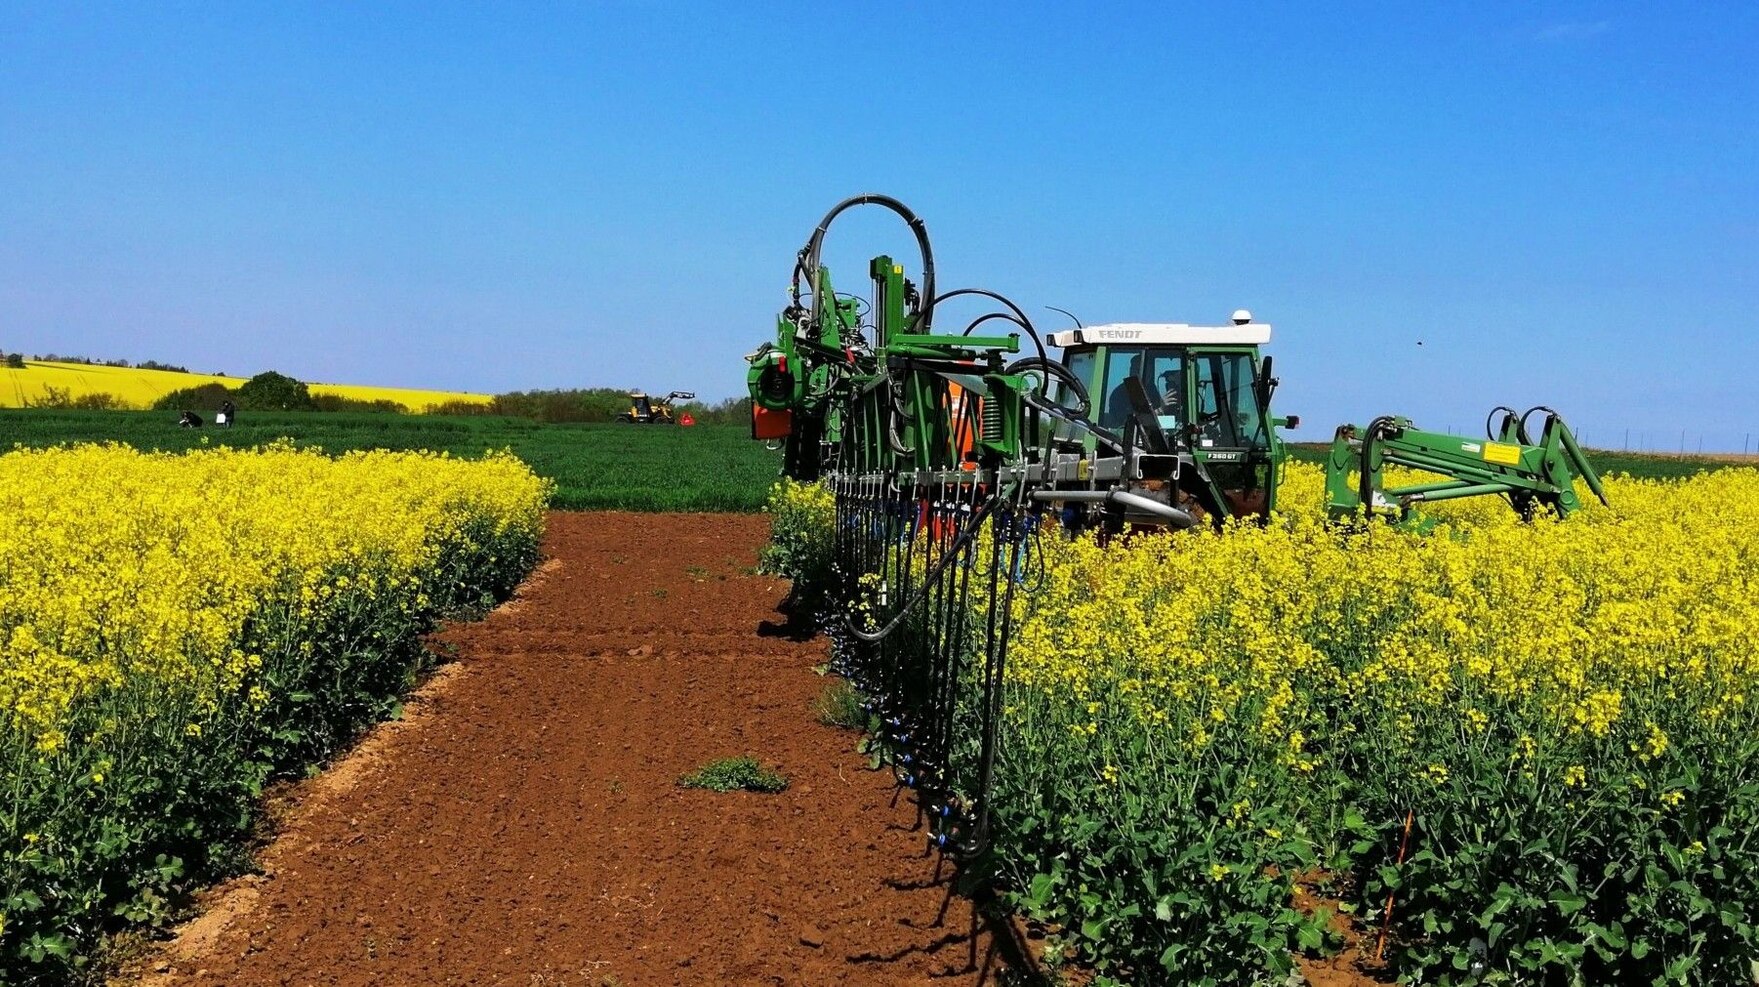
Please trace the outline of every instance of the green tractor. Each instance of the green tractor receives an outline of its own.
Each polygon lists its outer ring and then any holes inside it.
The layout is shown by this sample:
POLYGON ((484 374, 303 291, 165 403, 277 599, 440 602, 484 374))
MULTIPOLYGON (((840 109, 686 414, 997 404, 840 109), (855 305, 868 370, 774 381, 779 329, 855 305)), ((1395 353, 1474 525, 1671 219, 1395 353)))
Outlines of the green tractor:
POLYGON ((1082 422, 1062 421, 1053 426, 1048 457, 1059 479, 1050 486, 1071 496, 1063 501, 1066 521, 1078 519, 1068 505, 1107 503, 1115 521, 1120 513, 1116 496, 1108 502, 1081 489, 1121 491, 1131 496, 1123 502, 1122 516, 1136 523, 1180 519, 1140 503, 1140 497, 1173 508, 1190 519, 1217 522, 1232 516, 1265 516, 1273 509, 1286 451, 1278 429, 1297 427, 1299 418, 1274 416, 1270 402, 1276 386, 1271 359, 1258 349, 1270 339, 1271 327, 1238 310, 1227 326, 1197 326, 1181 323, 1132 323, 1083 326, 1049 335, 1047 342, 1062 349, 1061 368, 1082 386, 1058 379, 1053 398, 1062 409, 1084 411, 1082 422))
MULTIPOLYGON (((1094 325, 1041 335, 1021 308, 995 292, 970 287, 938 294, 926 228, 906 205, 872 193, 843 200, 827 214, 796 258, 790 304, 778 315, 774 339, 747 356, 753 436, 783 449, 782 474, 797 480, 829 479, 842 490, 1000 490, 1057 508, 1066 530, 1094 526, 1116 532, 1128 524, 1182 528, 1271 515, 1289 453, 1279 430, 1297 428, 1299 418, 1273 414, 1273 358, 1260 352, 1272 330, 1242 309, 1221 327, 1158 322, 1094 325), (825 233, 845 209, 882 205, 902 218, 918 241, 920 285, 889 255, 870 261, 871 300, 836 291, 820 258, 825 233), (999 305, 958 332, 935 332, 936 307, 959 296, 999 305), (991 320, 1016 330, 1003 335, 972 334, 991 320), (1037 352, 1022 357, 1024 333, 1037 352)), ((1419 431, 1404 419, 1382 417, 1365 429, 1339 428, 1326 464, 1328 511, 1338 520, 1366 513, 1402 519, 1419 502, 1500 493, 1526 518, 1546 506, 1561 517, 1579 508, 1576 480, 1605 501, 1598 477, 1561 418, 1545 408, 1548 416, 1536 440, 1512 411, 1486 442, 1419 431), (1388 490, 1381 470, 1388 462, 1436 474, 1436 480, 1388 490)))

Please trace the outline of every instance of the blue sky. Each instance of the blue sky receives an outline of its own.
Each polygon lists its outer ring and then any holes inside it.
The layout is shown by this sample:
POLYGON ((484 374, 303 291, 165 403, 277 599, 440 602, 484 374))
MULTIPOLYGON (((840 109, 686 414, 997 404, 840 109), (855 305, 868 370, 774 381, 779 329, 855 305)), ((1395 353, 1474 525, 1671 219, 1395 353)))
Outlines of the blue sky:
MULTIPOLYGON (((1018 4, 19 5, 0 5, 0 348, 167 361, 240 375, 271 367, 306 379, 481 390, 604 385, 734 394, 744 386, 741 355, 771 333, 794 253, 828 205, 855 191, 884 191, 908 201, 930 225, 942 285, 1000 289, 1057 328, 1054 304, 1096 321, 1220 321, 1240 306, 1275 324, 1281 409, 1302 414, 1309 440, 1343 420, 1404 412, 1426 426, 1474 430, 1491 404, 1554 404, 1598 445, 1647 444, 1739 449, 1759 417, 1759 71, 1759 5, 1465 4, 1018 4)), ((883 215, 856 215, 836 229, 828 257, 848 288, 871 252, 910 254, 908 238, 883 215)))

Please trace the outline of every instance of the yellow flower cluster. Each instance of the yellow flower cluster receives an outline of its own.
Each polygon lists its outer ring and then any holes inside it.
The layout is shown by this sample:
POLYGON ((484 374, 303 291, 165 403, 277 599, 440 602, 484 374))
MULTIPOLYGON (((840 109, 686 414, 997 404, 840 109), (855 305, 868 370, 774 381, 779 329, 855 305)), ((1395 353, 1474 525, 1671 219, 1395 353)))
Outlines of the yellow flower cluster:
MULTIPOLYGON (((1759 663, 1759 470, 1726 470, 1681 481, 1608 480, 1611 509, 1595 505, 1568 520, 1525 523, 1495 498, 1437 504, 1428 512, 1442 523, 1426 535, 1378 524, 1354 531, 1325 523, 1320 469, 1293 463, 1278 501, 1288 510, 1269 523, 1177 534, 1138 534, 1103 545, 1090 538, 1044 538, 1042 583, 1017 597, 1019 625, 1010 659, 1015 711, 1054 709, 1068 735, 1094 734, 1095 710, 1141 724, 1188 752, 1205 749, 1224 726, 1253 733, 1288 769, 1312 771, 1318 749, 1336 748, 1339 731, 1374 730, 1387 745, 1410 747, 1417 736, 1449 735, 1464 749, 1501 730, 1504 762, 1531 760, 1534 748, 1617 744, 1642 764, 1670 749, 1669 726, 1685 717, 1732 730, 1746 722, 1759 663)), ((1446 762, 1411 761, 1411 774, 1439 783, 1449 776, 1446 762)), ((1592 782, 1593 765, 1573 764, 1557 781, 1569 788, 1592 782)))
POLYGON ((760 553, 760 566, 763 571, 793 579, 798 589, 810 594, 821 594, 828 590, 833 562, 835 510, 835 496, 827 485, 816 483, 802 483, 785 480, 774 485, 768 495, 765 512, 771 516, 772 532, 771 541, 760 553))
MULTIPOLYGON (((263 659, 245 650, 247 625, 273 613, 298 620, 388 593, 408 612, 428 609, 425 575, 446 553, 511 537, 533 544, 541 527, 548 486, 510 455, 469 461, 422 453, 354 453, 335 458, 282 445, 251 452, 218 449, 183 455, 150 454, 115 445, 14 451, 0 457, 0 738, 47 755, 64 746, 68 711, 127 687, 143 707, 171 703, 187 715, 189 735, 199 735, 204 714, 225 697, 242 694, 258 706, 268 697, 253 678, 263 659)), ((117 707, 92 733, 129 731, 127 707, 117 707)))
POLYGON ((781 480, 771 486, 766 512, 774 514, 795 510, 814 515, 821 524, 828 526, 835 511, 835 495, 828 485, 821 483, 805 483, 788 480, 781 480))
MULTIPOLYGON (((1046 530, 1027 538, 1020 566, 985 568, 995 542, 978 545, 969 584, 967 656, 981 644, 992 581, 1011 588, 1013 635, 1001 699, 1002 721, 989 804, 996 817, 993 862, 1024 907, 1073 931, 1087 960, 1145 970, 1143 983, 1188 979, 1250 949, 1211 938, 1243 914, 1288 933, 1290 876, 1315 866, 1343 874, 1375 910, 1396 891, 1403 929, 1423 929, 1420 949, 1394 947, 1400 979, 1425 981, 1467 958, 1477 926, 1457 916, 1500 916, 1508 951, 1544 980, 1599 982, 1643 955, 1606 947, 1580 959, 1607 914, 1655 938, 1643 978, 1733 982, 1754 955, 1751 898, 1754 762, 1759 680, 1759 469, 1730 469, 1673 481, 1609 478, 1611 505, 1528 523, 1494 497, 1429 505, 1424 526, 1328 523, 1319 468, 1292 463, 1278 499, 1285 512, 1266 521, 1178 533, 1136 531, 1105 541, 1046 530), (1684 909, 1720 909, 1727 936, 1709 943, 1684 909), (1691 933, 1659 939, 1669 921, 1691 933)), ((836 532, 819 488, 779 492, 778 539, 798 559, 836 532)), ((841 606, 887 613, 883 580, 857 577, 841 606)), ((1022 529, 998 523, 983 538, 1022 529)))

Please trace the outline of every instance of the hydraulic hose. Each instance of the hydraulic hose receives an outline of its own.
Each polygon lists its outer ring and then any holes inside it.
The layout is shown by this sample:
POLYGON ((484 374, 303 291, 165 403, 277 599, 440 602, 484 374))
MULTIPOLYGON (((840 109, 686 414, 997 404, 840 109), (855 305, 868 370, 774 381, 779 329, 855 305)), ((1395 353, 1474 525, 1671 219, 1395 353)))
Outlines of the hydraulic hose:
MULTIPOLYGON (((1014 322, 1031 336, 1040 359, 1049 359, 1042 339, 1030 319, 1022 309, 1011 300, 997 292, 978 288, 963 288, 951 291, 930 300, 930 305, 959 296, 972 295, 988 298, 998 302, 1007 307, 1012 314, 1014 322)), ((978 320, 966 328, 965 335, 969 335, 971 330, 988 316, 978 320)))
POLYGON ((1390 416, 1381 416, 1372 420, 1365 431, 1361 445, 1359 465, 1359 499, 1370 518, 1374 516, 1374 505, 1373 501, 1374 487, 1372 479, 1371 462, 1375 444, 1384 437, 1386 431, 1392 426, 1394 419, 1390 416))
POLYGON ((817 326, 822 318, 822 297, 819 283, 823 240, 833 221, 843 212, 856 206, 870 204, 880 205, 892 211, 905 221, 916 239, 922 262, 922 301, 917 315, 916 330, 922 333, 929 332, 936 297, 933 255, 925 224, 901 201, 883 194, 871 193, 850 197, 837 204, 821 220, 797 258, 793 277, 792 296, 796 307, 800 302, 800 282, 803 272, 811 282, 813 297, 810 323, 817 326))
POLYGON ((1513 408, 1506 406, 1496 406, 1491 409, 1486 418, 1485 429, 1488 438, 1492 440, 1500 440, 1502 436, 1493 424, 1499 412, 1504 413, 1505 417, 1505 422, 1510 419, 1519 419, 1519 413, 1513 408))
MULTIPOLYGON (((1545 412, 1549 416, 1544 431, 1549 431, 1552 426, 1552 422, 1561 422, 1561 417, 1558 412, 1548 406, 1534 406, 1520 416, 1519 425, 1520 436, 1523 444, 1533 445, 1529 438, 1531 433, 1527 426, 1527 420, 1537 412, 1545 412)), ((1545 438, 1542 432, 1541 441, 1545 438)))
MULTIPOLYGON (((986 322, 993 320, 1007 321, 1025 330, 1031 337, 1038 352, 1036 359, 1046 364, 1050 363, 1045 349, 1037 333, 1031 325, 1008 313, 1000 312, 992 312, 979 317, 968 324, 961 335, 969 337, 974 329, 986 322)), ((1038 391, 1041 398, 1045 397, 1049 380, 1041 381, 1038 391)))
POLYGON ((1006 366, 1002 372, 1010 375, 1032 370, 1040 370, 1044 375, 1045 379, 1039 390, 1041 398, 1048 389, 1049 378, 1055 376, 1067 386, 1079 402, 1078 409, 1062 409, 1074 418, 1087 420, 1092 410, 1091 398, 1084 383, 1063 364, 1040 357, 1026 357, 1006 366))

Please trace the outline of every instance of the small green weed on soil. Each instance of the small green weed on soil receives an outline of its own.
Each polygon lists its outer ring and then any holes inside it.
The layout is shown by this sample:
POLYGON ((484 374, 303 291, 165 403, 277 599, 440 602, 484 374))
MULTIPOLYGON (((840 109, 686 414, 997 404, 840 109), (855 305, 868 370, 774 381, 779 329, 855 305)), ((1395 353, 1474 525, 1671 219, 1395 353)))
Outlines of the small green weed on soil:
POLYGON ((776 793, 785 790, 790 782, 776 770, 764 767, 754 756, 746 755, 711 761, 694 772, 680 777, 677 784, 682 787, 706 789, 722 793, 738 790, 766 793, 776 793))
POLYGON ((868 724, 868 718, 862 707, 860 694, 844 679, 836 678, 829 681, 812 703, 812 711, 819 722, 825 725, 847 730, 865 730, 868 724))

